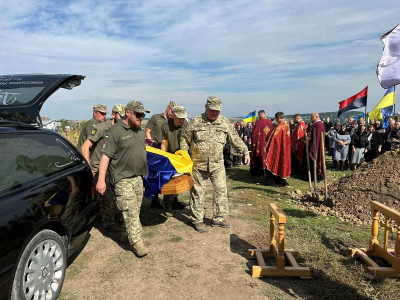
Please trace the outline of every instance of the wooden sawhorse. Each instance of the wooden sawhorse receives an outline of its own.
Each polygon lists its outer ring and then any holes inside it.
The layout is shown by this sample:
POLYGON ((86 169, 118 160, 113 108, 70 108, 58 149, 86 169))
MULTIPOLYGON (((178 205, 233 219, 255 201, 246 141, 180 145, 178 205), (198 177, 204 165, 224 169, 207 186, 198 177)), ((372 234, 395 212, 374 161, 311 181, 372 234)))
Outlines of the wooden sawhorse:
POLYGON ((284 249, 284 240, 286 217, 283 212, 279 209, 275 203, 269 203, 270 213, 270 245, 269 250, 263 249, 248 249, 249 258, 257 260, 258 265, 252 266, 252 277, 273 276, 296 276, 304 278, 311 278, 310 268, 306 267, 299 267, 299 266, 296 260, 299 256, 299 252, 288 249, 284 249), (275 257, 277 266, 267 266, 264 259, 269 257, 275 257), (276 240, 276 221, 278 224, 278 243, 276 240), (290 266, 285 266, 287 261, 290 266))
POLYGON ((400 274, 400 213, 376 201, 371 201, 370 203, 373 214, 373 219, 371 231, 372 237, 369 244, 369 249, 361 248, 362 249, 354 248, 348 248, 348 256, 359 256, 367 265, 366 270, 370 273, 383 277, 398 277, 400 274), (392 267, 380 267, 376 262, 371 259, 371 256, 377 256, 381 257, 389 263, 392 267), (388 249, 388 241, 389 233, 396 233, 395 249, 388 249), (384 243, 383 247, 380 246, 378 240, 378 234, 379 226, 384 227, 384 243), (379 214, 382 213, 385 218, 385 222, 379 222, 379 214), (391 228, 390 224, 390 220, 394 221, 398 229, 391 228))

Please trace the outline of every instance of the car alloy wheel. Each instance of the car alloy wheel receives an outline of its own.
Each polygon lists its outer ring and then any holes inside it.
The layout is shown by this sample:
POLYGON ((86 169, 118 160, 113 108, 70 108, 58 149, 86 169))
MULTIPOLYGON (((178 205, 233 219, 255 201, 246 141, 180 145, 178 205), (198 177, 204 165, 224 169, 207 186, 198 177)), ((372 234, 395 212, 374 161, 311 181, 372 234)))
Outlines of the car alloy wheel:
POLYGON ((64 242, 58 234, 50 230, 43 230, 38 233, 28 244, 23 253, 19 262, 13 284, 12 299, 25 299, 33 300, 37 299, 50 300, 57 299, 62 287, 65 276, 67 260, 64 242))

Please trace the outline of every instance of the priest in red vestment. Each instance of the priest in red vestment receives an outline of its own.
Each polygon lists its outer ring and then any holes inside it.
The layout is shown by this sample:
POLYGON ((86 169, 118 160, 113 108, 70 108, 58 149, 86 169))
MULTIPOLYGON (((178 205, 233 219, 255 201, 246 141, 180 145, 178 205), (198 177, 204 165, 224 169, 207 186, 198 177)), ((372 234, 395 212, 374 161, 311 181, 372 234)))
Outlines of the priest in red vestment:
POLYGON ((252 133, 251 138, 251 160, 250 173, 255 176, 264 176, 266 154, 265 149, 265 143, 267 138, 269 134, 273 129, 273 125, 272 121, 267 118, 264 110, 260 110, 258 113, 259 119, 255 123, 252 133))
MULTIPOLYGON (((312 123, 309 127, 307 132, 309 139, 310 150, 309 153, 311 160, 312 163, 315 163, 314 158, 314 144, 313 146, 314 140, 313 135, 315 131, 316 136, 315 140, 316 142, 316 154, 317 176, 317 180, 323 180, 322 165, 322 158, 320 146, 321 132, 325 133, 325 130, 324 123, 321 121, 318 113, 312 113, 311 116, 311 121, 312 123)), ((313 177, 313 172, 311 172, 311 173, 313 177)))
POLYGON ((292 152, 291 164, 292 162, 292 174, 301 174, 301 172, 303 161, 303 155, 305 148, 306 126, 299 113, 293 116, 295 127, 292 132, 290 138, 292 152))
POLYGON ((285 121, 283 112, 279 112, 274 115, 278 124, 273 130, 272 130, 267 139, 265 148, 266 152, 266 184, 276 186, 288 186, 286 178, 290 177, 291 169, 291 159, 290 136, 290 125, 285 121))

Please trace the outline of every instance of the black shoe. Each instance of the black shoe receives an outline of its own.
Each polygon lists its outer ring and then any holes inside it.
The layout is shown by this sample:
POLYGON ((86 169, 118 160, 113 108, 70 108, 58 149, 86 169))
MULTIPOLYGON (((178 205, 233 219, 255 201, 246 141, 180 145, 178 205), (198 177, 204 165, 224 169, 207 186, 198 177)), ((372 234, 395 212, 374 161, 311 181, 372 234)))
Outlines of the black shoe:
POLYGON ((163 207, 159 201, 158 197, 153 197, 151 201, 151 208, 159 209, 163 209, 163 207))
POLYGON ((182 202, 181 202, 176 198, 175 198, 172 204, 172 209, 175 210, 180 210, 185 208, 186 206, 186 204, 182 202))

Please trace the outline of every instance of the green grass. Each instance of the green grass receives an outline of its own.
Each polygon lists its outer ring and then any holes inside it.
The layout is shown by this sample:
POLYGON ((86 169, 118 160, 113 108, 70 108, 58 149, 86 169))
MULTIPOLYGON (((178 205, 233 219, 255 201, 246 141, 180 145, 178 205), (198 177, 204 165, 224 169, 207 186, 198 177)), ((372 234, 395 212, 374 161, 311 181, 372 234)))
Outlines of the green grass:
POLYGON ((58 300, 74 300, 78 299, 78 297, 71 293, 65 292, 61 292, 61 293, 58 298, 58 300))
POLYGON ((173 243, 177 243, 183 241, 183 237, 179 236, 175 236, 169 239, 169 241, 173 243))
MULTIPOLYGON (((293 199, 290 193, 297 189, 308 193, 308 183, 291 177, 288 181, 292 188, 274 188, 263 186, 263 177, 251 177, 248 168, 242 167, 227 170, 231 190, 235 206, 251 204, 250 209, 234 217, 254 224, 252 227, 265 232, 264 238, 264 244, 269 238, 269 215, 268 204, 274 201, 287 216, 285 236, 285 248, 292 248, 300 251, 300 265, 310 267, 312 274, 312 280, 300 280, 292 278, 261 279, 286 291, 290 287, 300 298, 328 299, 399 299, 400 280, 391 278, 378 278, 364 271, 364 264, 360 260, 346 255, 347 247, 355 247, 360 248, 367 247, 371 234, 370 225, 356 225, 333 216, 312 211, 302 206, 299 200, 293 199)), ((348 170, 343 172, 327 170, 328 184, 352 172, 348 170)), ((270 289, 264 293, 271 299, 279 299, 281 294, 277 291, 270 289)), ((323 189, 323 183, 318 183, 318 188, 323 189)), ((257 238, 250 235, 249 240, 257 238)))

